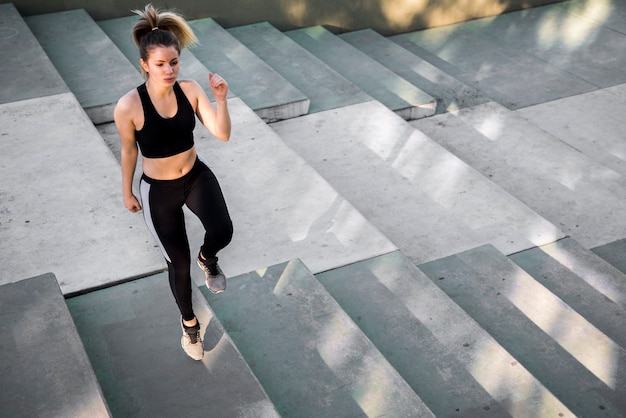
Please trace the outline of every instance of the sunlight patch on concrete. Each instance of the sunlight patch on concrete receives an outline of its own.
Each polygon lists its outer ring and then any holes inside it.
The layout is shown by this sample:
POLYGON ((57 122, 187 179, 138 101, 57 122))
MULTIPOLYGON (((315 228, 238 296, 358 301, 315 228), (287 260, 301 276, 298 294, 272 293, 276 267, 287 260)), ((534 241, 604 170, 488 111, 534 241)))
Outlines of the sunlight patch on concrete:
POLYGON ((565 303, 523 272, 513 278, 514 282, 507 297, 513 304, 541 329, 558 343, 561 347, 575 358, 586 368, 609 387, 615 389, 618 360, 622 350, 619 346, 580 315, 568 307, 565 303))

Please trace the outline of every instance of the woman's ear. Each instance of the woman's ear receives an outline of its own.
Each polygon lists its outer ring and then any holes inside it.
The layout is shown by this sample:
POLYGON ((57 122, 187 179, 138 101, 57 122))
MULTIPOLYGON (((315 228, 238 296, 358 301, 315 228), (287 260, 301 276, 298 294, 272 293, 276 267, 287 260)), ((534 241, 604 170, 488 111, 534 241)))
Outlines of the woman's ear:
POLYGON ((143 70, 147 73, 148 73, 148 65, 144 60, 140 58, 140 65, 143 70))

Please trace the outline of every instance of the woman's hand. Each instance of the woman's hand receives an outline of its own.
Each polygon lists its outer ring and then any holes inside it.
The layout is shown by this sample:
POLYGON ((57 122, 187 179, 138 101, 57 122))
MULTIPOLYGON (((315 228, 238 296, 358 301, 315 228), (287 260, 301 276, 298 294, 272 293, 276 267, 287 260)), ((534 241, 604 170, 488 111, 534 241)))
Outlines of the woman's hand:
POLYGON ((209 72, 209 82, 212 93, 216 101, 222 101, 226 100, 226 98, 228 91, 228 84, 220 75, 209 72))
POLYGON ((141 210, 142 208, 137 198, 133 195, 128 195, 130 196, 124 196, 124 204, 127 209, 133 213, 135 213, 141 210))

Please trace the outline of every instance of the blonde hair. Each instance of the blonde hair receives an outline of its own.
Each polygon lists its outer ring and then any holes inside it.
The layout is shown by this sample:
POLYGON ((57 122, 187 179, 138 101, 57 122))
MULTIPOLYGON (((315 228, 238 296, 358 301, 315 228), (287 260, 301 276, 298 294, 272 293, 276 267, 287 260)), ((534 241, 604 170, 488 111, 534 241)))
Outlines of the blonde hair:
MULTIPOLYGON (((139 50, 141 60, 147 61, 151 49, 158 46, 163 46, 167 47, 174 46, 180 54, 182 48, 187 48, 195 45, 199 42, 192 29, 182 15, 172 11, 162 11, 156 8, 149 3, 145 6, 144 10, 133 10, 131 11, 141 17, 135 24, 132 31, 133 38, 139 50)), ((142 74, 146 77, 145 73, 142 68, 142 74)))

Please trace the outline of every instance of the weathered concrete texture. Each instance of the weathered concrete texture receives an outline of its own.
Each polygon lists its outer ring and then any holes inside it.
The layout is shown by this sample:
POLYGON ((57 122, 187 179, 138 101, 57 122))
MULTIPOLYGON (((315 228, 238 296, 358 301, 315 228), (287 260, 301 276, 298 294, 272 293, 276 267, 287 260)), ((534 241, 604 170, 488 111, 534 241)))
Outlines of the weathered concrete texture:
POLYGON ((621 416, 626 407, 626 351, 564 302, 492 247, 485 246, 442 259, 417 266, 425 273, 483 328, 553 393, 577 416, 612 417, 621 416))
POLYGON ((69 92, 69 89, 14 6, 10 4, 0 4, 0 51, 4 57, 0 62, 0 104, 69 92))
POLYGON ((517 114, 583 153, 598 163, 626 177, 626 142, 623 137, 626 127, 624 112, 626 105, 626 84, 621 84, 616 86, 537 105, 518 110, 517 114))
POLYGON ((54 275, 49 273, 43 275, 0 286, 0 346, 2 351, 0 389, 1 415, 7 417, 70 417, 99 418, 111 416, 95 374, 73 322, 54 275))
POLYGON ((300 154, 349 201, 387 236, 415 263, 433 260, 487 243, 491 243, 507 254, 553 241, 564 236, 561 231, 462 161, 377 102, 370 102, 277 123, 272 125, 286 143, 300 154))
POLYGON ((0 264, 0 283, 6 283, 50 271, 55 273, 65 294, 164 269, 165 264, 140 215, 133 215, 124 208, 121 197, 121 176, 119 166, 72 94, 64 94, 0 105, 0 119, 4 121, 0 126, 0 164, 2 168, 2 181, 0 185, 0 264))
POLYGON ((267 121, 281 120, 296 117, 307 113, 309 105, 309 99, 301 92, 213 20, 208 18, 191 21, 190 23, 199 40, 199 44, 192 51, 199 61, 205 65, 210 71, 221 74, 228 82, 235 95, 239 97, 263 119, 267 121))
POLYGON ((261 23, 229 29, 229 32, 300 90, 310 99, 309 114, 372 100, 370 96, 325 63, 268 23, 261 23))
POLYGON ((562 403, 525 369, 522 365, 430 280, 399 252, 396 252, 316 275, 316 277, 404 378, 437 417, 520 417, 575 416, 562 403))
POLYGON ((293 40, 323 61, 371 96, 382 103, 405 119, 410 120, 434 115, 436 107, 436 100, 431 96, 397 75, 381 64, 369 57, 321 26, 316 26, 287 32, 285 34, 293 40))
POLYGON ((103 391, 113 415, 121 417, 137 416, 156 417, 278 417, 276 410, 232 342, 198 291, 193 289, 194 310, 200 322, 205 351, 202 361, 195 361, 187 357, 180 345, 181 332, 180 315, 170 291, 167 273, 156 275, 77 297, 68 300, 68 305, 102 387, 103 391))
MULTIPOLYGON (((219 254, 220 264, 228 275, 237 275, 299 257, 310 270, 316 273, 395 250, 398 248, 321 176, 299 155, 286 145, 270 127, 269 127, 238 98, 229 101, 229 108, 233 122, 233 129, 230 142, 224 143, 213 138, 204 127, 198 126, 195 132, 197 152, 208 162, 221 184, 234 223, 235 233, 232 243, 219 254)), ((203 240, 203 229, 196 217, 186 212, 188 228, 194 254, 203 240)), ((193 269, 195 275, 203 281, 200 269, 193 269)))
POLYGON ((626 222, 623 208, 626 204, 626 182, 622 175, 599 164, 576 149, 512 112, 494 103, 490 103, 411 123, 417 128, 450 150, 477 170, 551 222, 561 227, 564 232, 588 248, 601 245, 626 236, 626 222))
POLYGON ((141 83, 141 77, 124 56, 100 28, 84 10, 79 9, 70 11, 29 17, 25 19, 27 23, 69 87, 94 123, 112 122, 114 105, 122 95, 141 83))
POLYGON ((206 288, 201 288, 204 294, 272 400, 281 416, 306 417, 392 416, 397 417, 427 417, 434 416, 396 371, 299 260, 295 260, 230 279, 231 291, 218 295, 210 294, 206 288))

